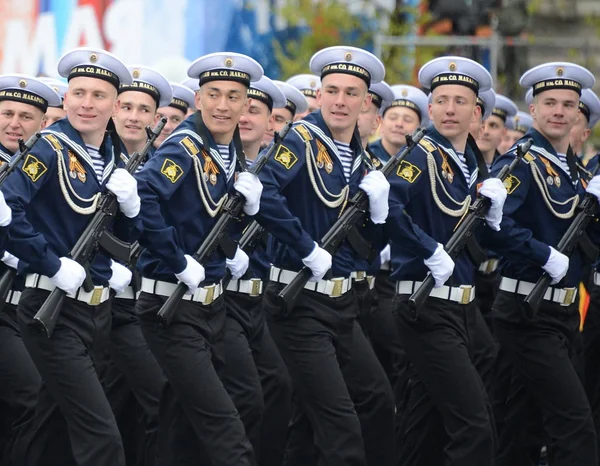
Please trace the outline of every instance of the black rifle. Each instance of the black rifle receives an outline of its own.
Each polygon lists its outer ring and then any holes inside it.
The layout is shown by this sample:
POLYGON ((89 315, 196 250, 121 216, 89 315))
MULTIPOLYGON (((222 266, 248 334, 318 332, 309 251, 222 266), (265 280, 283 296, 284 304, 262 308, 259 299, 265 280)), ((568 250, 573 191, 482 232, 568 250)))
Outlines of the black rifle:
MULTIPOLYGON (((19 151, 12 156, 10 162, 0 164, 0 185, 2 185, 8 177, 14 170, 17 166, 32 149, 35 144, 41 139, 41 133, 34 133, 26 143, 21 139, 18 139, 19 151)), ((15 278, 17 271, 9 267, 0 279, 0 313, 3 308, 15 278)))
MULTIPOLYGON (((120 259, 125 262, 129 260, 131 248, 129 244, 119 240, 109 233, 108 229, 112 225, 119 210, 119 206, 116 195, 107 190, 99 201, 97 210, 68 256, 83 266, 86 270, 86 278, 83 285, 84 290, 90 292, 94 288, 88 269, 99 249, 104 249, 112 256, 120 259)), ((62 309, 64 301, 67 295, 65 291, 55 287, 34 317, 31 325, 46 334, 48 338, 52 335, 62 309)), ((142 150, 131 155, 125 167, 128 173, 133 174, 146 157, 154 142, 161 132, 167 120, 163 117, 153 129, 146 128, 148 138, 142 150)))
MULTIPOLYGON (((363 224, 368 213, 369 199, 367 194, 360 189, 349 202, 342 214, 323 237, 321 241, 321 247, 333 255, 345 239, 351 235, 360 235, 356 229, 357 225, 363 224)), ((312 275, 311 268, 303 267, 293 279, 278 293, 278 301, 285 314, 290 313, 299 294, 308 282, 312 275)), ((403 149, 391 158, 380 170, 386 178, 396 171, 403 160, 419 142, 425 134, 425 128, 418 128, 413 134, 406 136, 407 142, 403 149)))
MULTIPOLYGON (((557 251, 569 257, 571 257, 578 246, 587 257, 588 262, 594 262, 598 255, 598 249, 596 245, 591 242, 585 231, 589 222, 599 212, 598 199, 592 194, 586 193, 577 208, 578 212, 571 224, 560 240, 557 246, 557 251)), ((542 301, 546 292, 551 284, 553 278, 546 272, 544 272, 524 300, 529 312, 529 317, 533 320, 542 301)), ((591 174, 590 172, 590 180, 597 174, 600 165, 599 163, 591 174)))
MULTIPOLYGON (((455 229, 453 234, 446 244, 445 249, 449 256, 454 260, 463 250, 467 246, 469 241, 474 241, 474 234, 476 229, 484 223, 485 215, 491 206, 491 199, 480 195, 473 203, 470 207, 468 212, 459 222, 455 229)), ((432 275, 428 274, 422 284, 409 298, 409 302, 412 308, 412 319, 417 319, 419 310, 432 291, 435 285, 435 281, 432 275)), ((509 165, 505 165, 499 173, 497 178, 504 182, 528 151, 533 143, 533 139, 530 139, 518 145, 515 159, 509 165)))
MULTIPOLYGON (((261 241, 261 240, 266 230, 255 220, 246 227, 238 243, 238 247, 245 252, 249 257, 251 255, 261 241)), ((226 289, 232 278, 231 271, 227 268, 223 280, 223 289, 226 289)))
MULTIPOLYGON (((209 233, 193 256, 197 262, 202 263, 220 246, 230 224, 234 220, 238 219, 242 210, 245 200, 241 194, 235 192, 229 197, 222 210, 215 224, 209 233)), ((159 325, 165 329, 169 326, 181 300, 188 290, 188 286, 184 283, 180 282, 171 295, 165 302, 157 314, 159 325)), ((274 143, 269 148, 267 152, 259 157, 249 171, 257 176, 269 160, 272 155, 276 153, 287 134, 292 127, 292 123, 288 122, 279 133, 275 133, 274 143)))

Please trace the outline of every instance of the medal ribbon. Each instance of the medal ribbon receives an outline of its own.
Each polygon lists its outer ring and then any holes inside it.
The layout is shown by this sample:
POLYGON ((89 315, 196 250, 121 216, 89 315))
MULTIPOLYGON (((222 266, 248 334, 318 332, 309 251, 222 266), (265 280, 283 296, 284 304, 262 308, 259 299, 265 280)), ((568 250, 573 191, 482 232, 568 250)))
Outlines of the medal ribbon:
POLYGON ((205 150, 206 149, 202 149, 202 153, 204 160, 203 169, 205 176, 209 177, 213 174, 216 175, 219 173, 217 165, 215 163, 209 155, 205 150))
POLYGON ((318 154, 317 155, 317 162, 318 166, 332 167, 333 165, 332 161, 324 144, 322 143, 317 139, 318 154))
POLYGON ((439 146, 437 148, 442 158, 442 165, 441 167, 443 172, 445 172, 453 177, 454 173, 449 163, 448 162, 447 154, 446 154, 441 150, 439 146))
POLYGON ((71 172, 75 172, 81 174, 85 174, 85 170, 73 152, 69 151, 68 153, 69 157, 69 171, 71 172))

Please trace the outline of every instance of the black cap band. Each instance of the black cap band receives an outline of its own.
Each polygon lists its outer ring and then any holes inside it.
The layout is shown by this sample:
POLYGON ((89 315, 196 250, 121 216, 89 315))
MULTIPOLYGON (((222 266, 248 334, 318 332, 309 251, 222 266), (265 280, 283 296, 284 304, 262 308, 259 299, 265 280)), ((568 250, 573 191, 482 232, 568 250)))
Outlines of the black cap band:
POLYGON ((467 87, 474 91, 477 96, 479 92, 479 84, 476 80, 469 76, 461 74, 453 73, 443 73, 434 77, 431 82, 430 90, 433 91, 437 87, 441 85, 462 85, 467 87))
POLYGON ((482 117, 485 113, 485 104, 482 98, 478 96, 477 95, 476 105, 480 107, 482 115, 482 117))
MULTIPOLYGON (((386 113, 388 109, 395 107, 403 107, 408 108, 412 110, 418 114, 419 120, 422 120, 422 114, 420 109, 418 105, 411 101, 406 99, 395 99, 386 109, 386 113)), ((385 111, 384 114, 385 116, 385 111)))
POLYGON ((572 90, 576 92, 581 95, 582 88, 581 84, 575 81, 570 79, 558 78, 552 78, 536 83, 533 87, 533 97, 541 92, 548 90, 557 89, 563 89, 572 90))
POLYGON ((73 68, 70 72, 68 77, 68 81, 75 77, 90 77, 100 79, 108 82, 112 84, 118 91, 119 89, 120 80, 116 74, 106 69, 93 65, 81 65, 73 68))
POLYGON ((523 125, 515 124, 514 129, 516 131, 522 132, 523 133, 527 133, 528 129, 529 128, 523 125))
POLYGON ((238 82, 243 84, 247 87, 251 86, 250 85, 250 81, 251 77, 248 73, 241 71, 229 69, 214 69, 203 72, 201 75, 200 73, 199 81, 199 85, 201 86, 206 83, 212 81, 222 80, 238 82))
POLYGON ((0 91, 0 100, 7 100, 19 102, 24 103, 35 106, 41 110, 44 114, 48 107, 48 103, 45 99, 38 95, 25 90, 9 89, 4 90, 0 91))
POLYGON ((579 108, 582 114, 583 113, 584 114, 589 124, 591 113, 589 107, 582 101, 580 99, 579 104, 579 108))
POLYGON ((339 62, 341 63, 332 63, 327 65, 322 68, 321 73, 321 78, 329 74, 335 73, 339 73, 348 74, 361 78, 368 85, 366 86, 370 88, 371 76, 367 69, 355 64, 349 63, 339 62))
POLYGON ((119 94, 123 92, 132 91, 142 92, 147 94, 151 96, 154 100, 158 108, 160 100, 160 93, 158 89, 154 86, 146 82, 139 81, 135 81, 129 85, 121 85, 118 92, 119 94))
POLYGON ((494 107, 491 114, 496 116, 505 122, 506 122, 507 118, 508 115, 506 111, 500 108, 496 107, 494 107))
POLYGON ((181 111, 185 114, 186 114, 189 108, 189 104, 185 101, 181 99, 177 98, 174 97, 169 105, 169 106, 177 109, 181 111))
POLYGON ((295 103, 288 99, 286 99, 286 103, 285 108, 289 110, 291 112, 292 116, 295 116, 297 108, 296 104, 295 103))
POLYGON ((380 110, 383 102, 383 98, 379 95, 372 91, 369 91, 370 96, 371 94, 372 99, 372 103, 380 110))
POLYGON ((255 88, 249 88, 247 94, 249 98, 255 99, 260 101, 264 103, 269 108, 269 112, 273 110, 273 100, 271 96, 264 92, 255 88))
POLYGON ((312 89, 300 89, 300 92, 306 97, 311 97, 316 98, 317 94, 317 91, 312 89))

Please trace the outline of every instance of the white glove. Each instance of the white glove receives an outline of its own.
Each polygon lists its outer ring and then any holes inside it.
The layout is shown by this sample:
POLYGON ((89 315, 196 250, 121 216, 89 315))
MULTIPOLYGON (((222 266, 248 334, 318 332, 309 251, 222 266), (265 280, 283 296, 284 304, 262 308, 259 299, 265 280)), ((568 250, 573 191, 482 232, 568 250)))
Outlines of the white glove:
POLYGON ((491 206, 485 217, 487 223, 489 227, 496 231, 500 231, 500 225, 502 220, 503 208, 507 196, 507 192, 506 188, 500 179, 496 178, 489 178, 484 180, 480 189, 479 194, 488 198, 491 200, 491 206))
POLYGON ((116 195, 122 213, 129 218, 137 216, 140 210, 141 201, 137 191, 137 180, 124 169, 118 167, 112 174, 106 184, 107 189, 116 195))
POLYGON ((16 270, 18 267, 18 263, 19 259, 6 251, 5 250, 2 260, 6 265, 16 270))
POLYGON ((235 255, 233 259, 226 259, 226 267, 230 270, 232 275, 232 279, 239 279, 244 275, 248 268, 249 264, 249 256, 243 251, 238 246, 235 255))
POLYGON ((3 193, 0 190, 0 227, 4 227, 8 226, 11 222, 12 218, 12 212, 10 208, 6 203, 3 193))
POLYGON ((315 246, 312 252, 306 257, 302 259, 303 264, 307 267, 311 269, 313 275, 308 281, 320 281, 332 266, 332 257, 330 253, 319 247, 315 241, 315 246))
POLYGON ((74 295, 84 282, 86 275, 85 269, 77 262, 67 257, 61 257, 60 259, 61 265, 57 273, 53 276, 50 279, 55 286, 63 290, 70 296, 74 295))
POLYGON ((452 274, 454 270, 455 264, 454 262, 444 249, 442 244, 438 243, 436 250, 430 258, 424 260, 424 264, 429 268, 435 281, 435 288, 442 287, 452 274))
POLYGON ((600 202, 600 175, 595 175, 589 182, 586 188, 586 192, 591 194, 594 195, 600 202))
POLYGON ((368 195, 369 199, 370 216, 371 220, 374 224, 380 224, 385 223, 389 212, 389 204, 388 204, 390 185, 385 176, 379 171, 374 170, 368 173, 360 182, 359 187, 361 189, 368 195))
POLYGON ((203 266, 190 256, 186 254, 185 256, 187 263, 186 268, 181 272, 175 275, 177 279, 187 285, 189 289, 189 293, 192 294, 198 289, 199 285, 205 278, 205 270, 203 266))
POLYGON ((555 284, 561 281, 567 273, 569 266, 569 258, 552 247, 550 245, 550 255, 546 263, 543 268, 553 279, 551 283, 555 284))
POLYGON ((109 280, 109 287, 117 292, 117 294, 122 293, 131 282, 132 276, 132 272, 128 268, 121 264, 112 260, 111 261, 111 266, 112 274, 109 280))
POLYGON ((380 253, 380 261, 381 265, 385 264, 391 260, 391 248, 389 243, 380 253))
POLYGON ((243 172, 238 174, 236 182, 234 184, 234 188, 245 197, 244 212, 248 215, 253 216, 259 211, 260 205, 260 199, 263 187, 257 176, 249 172, 243 172))

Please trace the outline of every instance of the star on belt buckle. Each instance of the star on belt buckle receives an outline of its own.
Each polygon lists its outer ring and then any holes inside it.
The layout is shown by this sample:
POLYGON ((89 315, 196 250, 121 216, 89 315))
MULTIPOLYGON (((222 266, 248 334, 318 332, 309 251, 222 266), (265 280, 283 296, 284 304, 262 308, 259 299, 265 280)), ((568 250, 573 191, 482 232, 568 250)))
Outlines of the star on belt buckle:
POLYGON ((251 284, 250 296, 255 297, 259 296, 261 291, 261 286, 262 280, 257 278, 252 278, 251 280, 250 278, 251 284))

